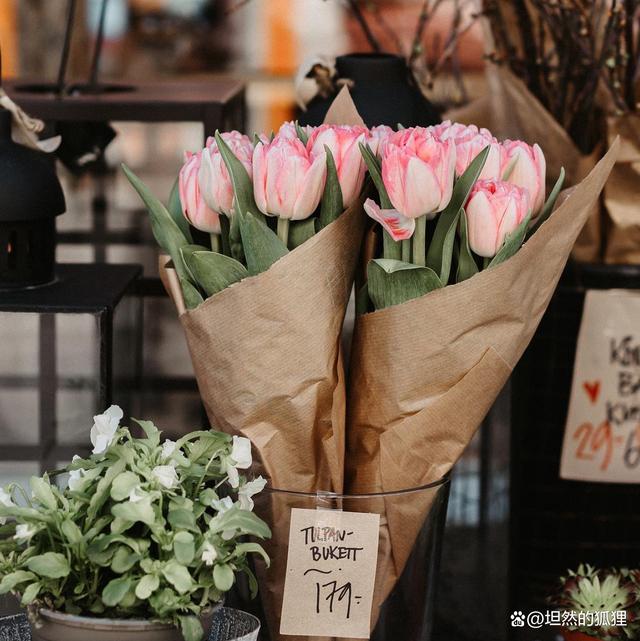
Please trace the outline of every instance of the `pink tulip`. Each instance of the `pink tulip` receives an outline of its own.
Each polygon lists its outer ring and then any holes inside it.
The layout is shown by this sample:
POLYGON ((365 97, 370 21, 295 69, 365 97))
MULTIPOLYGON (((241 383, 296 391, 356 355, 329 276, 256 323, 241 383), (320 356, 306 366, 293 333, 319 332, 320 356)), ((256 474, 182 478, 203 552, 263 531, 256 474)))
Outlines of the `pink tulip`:
POLYGON ((179 193, 183 214, 190 224, 202 231, 209 233, 220 233, 221 229, 220 224, 219 214, 209 207, 202 196, 198 178, 201 165, 202 152, 195 153, 185 152, 185 163, 179 172, 179 193))
MULTIPOLYGON (((282 124, 278 132, 278 136, 285 139, 289 140, 293 140, 299 137, 295 122, 291 121, 282 124)), ((306 126, 300 126, 300 129, 309 137, 311 136, 315 128, 308 125, 306 126)))
POLYGON ((424 215, 430 218, 445 208, 451 199, 454 181, 456 160, 455 143, 451 140, 442 141, 435 137, 428 129, 417 127, 400 131, 390 135, 382 154, 382 178, 390 199, 395 209, 403 216, 411 218, 418 218, 424 215))
POLYGON ((323 153, 325 145, 329 148, 333 156, 336 166, 338 178, 342 193, 344 208, 349 207, 359 196, 364 182, 366 166, 359 147, 359 143, 366 144, 369 138, 369 132, 365 127, 353 126, 322 125, 313 132, 308 142, 308 147, 313 155, 323 153))
POLYGON ((369 146, 374 154, 382 155, 383 154, 389 139, 395 132, 392 128, 386 125, 380 125, 370 129, 370 138, 368 142, 369 146))
MULTIPOLYGON (((232 182, 216 141, 214 137, 209 137, 202 155, 198 177, 201 194, 210 210, 229 216, 232 215, 234 192, 232 182)), ((240 160, 250 176, 252 176, 252 165, 253 145, 248 137, 236 131, 220 134, 236 157, 240 160)))
POLYGON ((415 219, 403 216, 394 209, 383 209, 371 199, 367 199, 364 204, 364 209, 367 214, 384 228, 394 241, 408 240, 413 235, 416 226, 415 219))
POLYGON ((507 181, 513 184, 528 190, 534 216, 539 213, 544 204, 546 185, 546 160, 540 147, 536 144, 532 147, 524 142, 508 140, 502 143, 503 154, 502 161, 502 175, 508 174, 507 181))
POLYGON ((283 138, 277 135, 271 143, 260 142, 256 145, 253 156, 253 174, 254 196, 259 209, 265 214, 293 220, 305 219, 315 211, 322 197, 326 178, 326 155, 323 151, 317 154, 310 151, 300 140, 283 138))
POLYGON ((483 168, 478 179, 501 179, 501 171, 502 150, 499 142, 488 129, 478 127, 474 125, 466 125, 446 121, 433 127, 434 134, 442 140, 453 140, 456 147, 456 176, 461 176, 480 152, 489 145, 489 152, 483 168))
POLYGON ((530 212, 530 199, 528 191, 510 183, 497 180, 479 180, 472 189, 465 208, 470 249, 480 256, 485 257, 493 257, 502 246, 507 235, 513 232, 525 219, 530 212))

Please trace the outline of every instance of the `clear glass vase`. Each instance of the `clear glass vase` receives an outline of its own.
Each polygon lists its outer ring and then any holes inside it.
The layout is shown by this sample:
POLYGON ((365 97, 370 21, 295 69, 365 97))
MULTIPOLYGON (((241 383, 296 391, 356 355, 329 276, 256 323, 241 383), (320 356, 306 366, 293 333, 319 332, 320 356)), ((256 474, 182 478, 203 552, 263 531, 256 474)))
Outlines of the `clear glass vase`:
POLYGON ((375 514, 379 515, 378 544, 374 589, 369 626, 369 638, 375 641, 429 641, 431 637, 436 586, 449 490, 449 479, 444 479, 428 485, 396 492, 361 495, 338 495, 331 493, 311 494, 273 489, 264 491, 256 500, 256 513, 268 522, 274 535, 265 547, 271 558, 271 567, 256 564, 261 596, 253 604, 243 598, 241 585, 240 607, 254 612, 263 623, 260 639, 267 641, 300 641, 324 639, 340 639, 342 635, 320 636, 311 634, 298 636, 280 635, 280 624, 289 550, 289 535, 293 508, 375 514))

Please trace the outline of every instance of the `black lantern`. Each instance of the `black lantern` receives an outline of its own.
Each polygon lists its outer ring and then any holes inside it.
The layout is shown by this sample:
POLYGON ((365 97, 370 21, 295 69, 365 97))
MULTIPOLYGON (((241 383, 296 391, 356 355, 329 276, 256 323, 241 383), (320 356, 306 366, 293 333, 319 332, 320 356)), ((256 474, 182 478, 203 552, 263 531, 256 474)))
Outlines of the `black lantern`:
POLYGON ((57 177, 53 161, 43 153, 14 142, 11 136, 12 117, 10 112, 0 108, 0 289, 13 289, 43 284, 54 280, 56 233, 55 218, 64 212, 66 207, 63 192, 57 177))

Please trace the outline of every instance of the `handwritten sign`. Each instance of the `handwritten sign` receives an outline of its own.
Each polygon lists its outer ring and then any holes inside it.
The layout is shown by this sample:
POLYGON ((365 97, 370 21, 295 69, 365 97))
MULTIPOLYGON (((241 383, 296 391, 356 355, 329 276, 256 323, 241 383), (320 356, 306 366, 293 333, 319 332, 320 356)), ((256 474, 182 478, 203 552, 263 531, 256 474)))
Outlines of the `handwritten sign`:
POLYGON ((620 290, 587 291, 578 341, 569 408, 565 431, 561 463, 560 476, 566 479, 616 483, 640 483, 640 292, 620 290))
POLYGON ((280 632, 285 635, 370 638, 370 622, 377 558, 380 516, 375 514, 293 508, 291 514, 289 545, 280 632))

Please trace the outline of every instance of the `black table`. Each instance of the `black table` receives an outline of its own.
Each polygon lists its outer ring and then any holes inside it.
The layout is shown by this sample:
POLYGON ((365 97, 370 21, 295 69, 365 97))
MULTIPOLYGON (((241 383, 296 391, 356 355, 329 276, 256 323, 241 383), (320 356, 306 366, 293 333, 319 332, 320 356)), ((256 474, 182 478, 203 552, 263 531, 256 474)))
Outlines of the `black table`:
MULTIPOLYGON (((70 460, 73 454, 86 452, 89 445, 88 439, 81 445, 62 445, 58 443, 56 414, 57 392, 60 383, 57 369, 56 316, 62 314, 87 314, 96 317, 99 340, 98 390, 95 411, 100 413, 113 402, 114 313, 124 296, 131 293, 142 271, 139 265, 88 264, 62 264, 57 266, 57 279, 51 284, 25 290, 0 291, 0 330, 5 323, 5 331, 10 332, 11 319, 7 317, 14 313, 31 313, 39 315, 39 371, 35 380, 24 377, 3 375, 0 379, 0 387, 17 388, 37 385, 39 400, 39 441, 37 445, 16 445, 0 443, 0 460, 26 461, 38 460, 43 471, 53 468, 58 461, 70 460)), ((137 317, 135 367, 137 377, 141 372, 141 359, 142 305, 140 299, 135 299, 137 317)))

